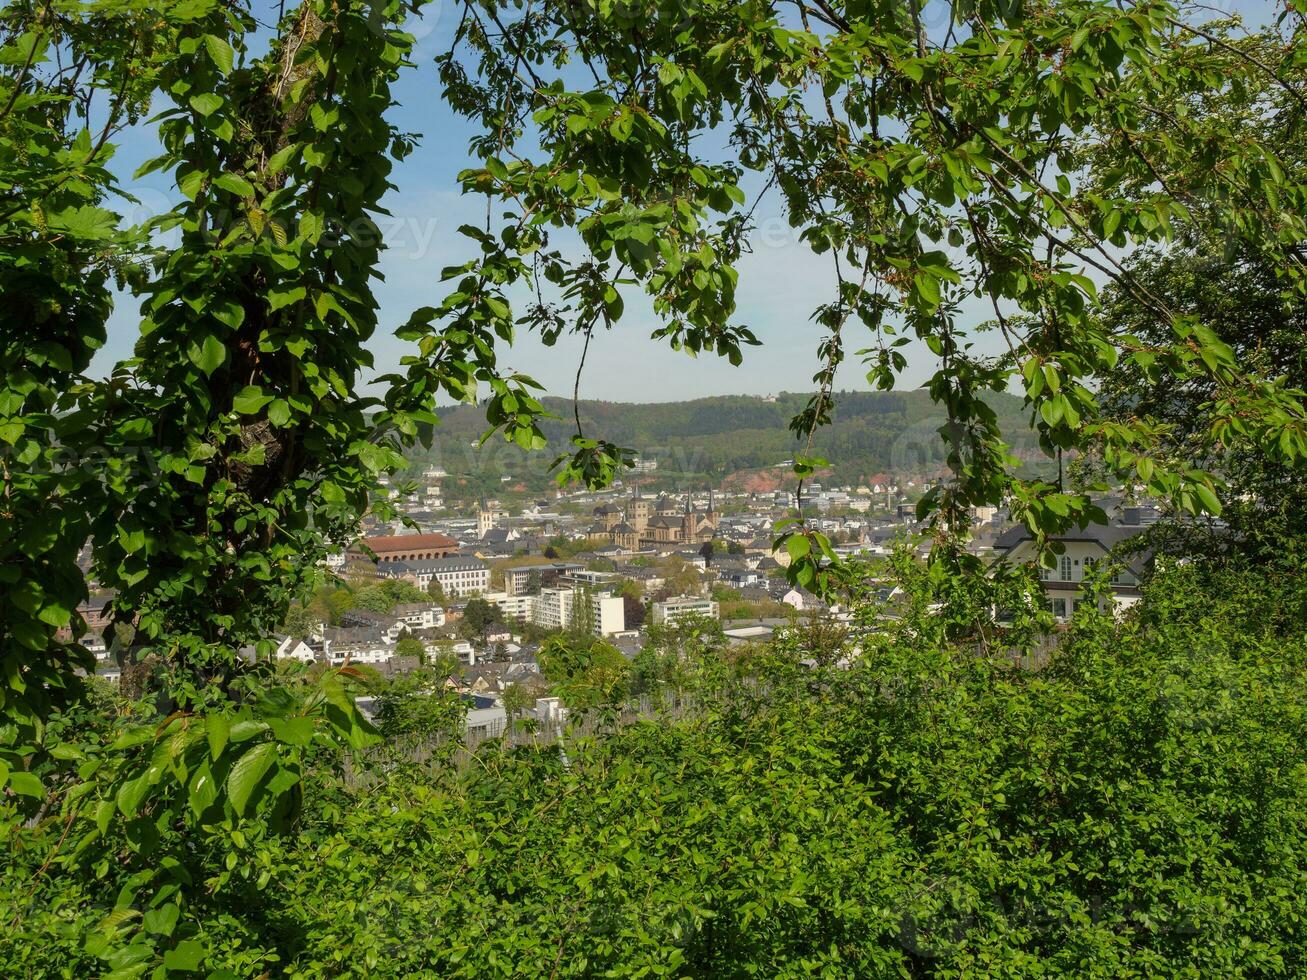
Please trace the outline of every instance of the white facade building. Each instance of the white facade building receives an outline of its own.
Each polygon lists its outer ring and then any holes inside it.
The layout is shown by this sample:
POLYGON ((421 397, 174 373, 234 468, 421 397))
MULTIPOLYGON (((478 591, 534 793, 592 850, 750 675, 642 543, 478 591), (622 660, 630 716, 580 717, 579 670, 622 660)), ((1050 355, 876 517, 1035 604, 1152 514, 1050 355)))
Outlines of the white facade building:
MULTIPOLYGON (((503 592, 488 594, 483 598, 498 605, 506 617, 550 629, 566 629, 572 625, 573 612, 577 605, 578 590, 571 588, 546 588, 537 594, 513 595, 503 592)), ((603 594, 591 594, 588 599, 592 613, 592 629, 598 636, 608 636, 625 631, 625 607, 622 597, 603 594)))
MULTIPOLYGON (((1139 577, 1143 572, 1146 559, 1143 555, 1133 554, 1114 562, 1113 551, 1144 529, 1140 524, 1129 525, 1091 525, 1083 531, 1073 531, 1055 538, 1064 551, 1056 557, 1053 569, 1040 567, 1039 575, 1048 606, 1056 619, 1063 622, 1069 620, 1080 603, 1085 600, 1081 586, 1096 564, 1108 563, 1114 571, 1108 581, 1113 605, 1118 613, 1140 601, 1139 577)), ((1008 561, 1033 563, 1037 557, 1033 542, 1024 527, 1017 526, 1003 533, 995 540, 995 550, 1004 555, 1008 561)))
POLYGON ((400 623, 411 630, 436 628, 444 625, 446 621, 445 611, 437 603, 407 603, 397 605, 391 609, 391 614, 400 623))
POLYGON ((408 563, 408 572, 416 581, 419 587, 425 589, 429 587, 432 580, 438 581, 446 596, 453 598, 481 594, 489 591, 490 577, 489 565, 477 557, 451 556, 427 561, 408 563))
POLYGON ((655 625, 661 625, 673 623, 679 619, 692 616, 713 619, 719 618, 719 604, 712 599, 690 596, 679 596, 652 604, 652 620, 655 625))

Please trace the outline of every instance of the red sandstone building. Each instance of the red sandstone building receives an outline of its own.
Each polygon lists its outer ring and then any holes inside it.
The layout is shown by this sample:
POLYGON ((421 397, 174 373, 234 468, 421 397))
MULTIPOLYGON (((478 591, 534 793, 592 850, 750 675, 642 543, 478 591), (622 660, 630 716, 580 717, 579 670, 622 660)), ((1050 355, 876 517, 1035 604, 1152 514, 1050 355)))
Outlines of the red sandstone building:
POLYGON ((350 550, 352 555, 370 558, 369 551, 375 555, 377 563, 418 561, 442 558, 457 553, 460 544, 454 539, 441 533, 370 537, 363 539, 360 546, 350 550))

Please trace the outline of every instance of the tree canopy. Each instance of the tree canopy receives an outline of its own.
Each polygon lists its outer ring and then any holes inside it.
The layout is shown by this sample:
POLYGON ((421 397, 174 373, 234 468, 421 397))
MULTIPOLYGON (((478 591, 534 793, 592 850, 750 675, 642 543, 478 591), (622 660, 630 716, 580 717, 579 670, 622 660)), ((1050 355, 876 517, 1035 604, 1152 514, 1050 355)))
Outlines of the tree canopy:
MULTIPOLYGON (((1300 144, 1307 58, 1300 0, 1258 32, 1158 0, 955 1, 944 25, 924 24, 922 2, 732 0, 458 3, 452 49, 423 66, 404 27, 423 0, 306 0, 274 8, 215 0, 13 0, 0 12, 0 816, 15 845, 4 893, 25 933, 5 972, 258 974, 295 963, 311 974, 379 963, 351 910, 325 901, 302 923, 305 867, 365 876, 414 842, 358 847, 363 830, 451 819, 431 845, 430 897, 495 872, 455 902, 500 901, 506 881, 565 938, 578 916, 660 936, 651 972, 751 963, 761 972, 909 967, 884 948, 882 907, 985 920, 1036 888, 1092 947, 1057 954, 1111 976, 1121 955, 1153 956, 1159 971, 1295 972, 1301 879, 1298 639, 1278 659, 1253 638, 1214 637, 1211 669, 1197 676, 1168 618, 1194 626, 1190 608, 1120 628, 1102 617, 1050 674, 1014 679, 972 651, 1027 641, 992 616, 1030 595, 1008 580, 992 595, 961 547, 971 505, 1006 503, 1038 539, 1101 517, 1088 487, 1063 479, 1063 455, 1093 452, 1107 480, 1129 479, 1182 512, 1216 514, 1240 453, 1296 473, 1307 450, 1301 378, 1227 316, 1139 265, 1149 248, 1172 258, 1220 253, 1276 311, 1301 305, 1307 201, 1300 144), (965 617, 922 619, 904 654, 858 684, 853 712, 816 697, 782 707, 736 702, 697 733, 640 729, 571 763, 540 754, 476 789, 451 781, 453 804, 384 783, 375 812, 342 803, 345 762, 381 738, 354 701, 361 676, 346 669, 290 675, 269 663, 273 634, 316 585, 325 555, 356 539, 364 515, 395 516, 381 481, 438 422, 438 398, 481 403, 489 430, 528 451, 545 448, 539 384, 500 362, 515 334, 590 336, 623 318, 625 289, 649 296, 657 342, 739 363, 759 338, 736 317, 737 270, 760 198, 771 195, 805 244, 831 259, 837 287, 814 302, 821 370, 791 429, 807 446, 834 411, 837 373, 852 356, 877 386, 893 387, 914 337, 938 360, 926 389, 947 418, 939 431, 951 475, 921 501, 938 547, 914 594, 968 595, 965 617), (393 124, 393 84, 413 71, 477 129, 462 189, 487 201, 487 223, 460 229, 468 258, 440 272, 444 296, 398 320, 408 352, 393 373, 372 377, 383 198, 416 137, 393 124), (666 801, 668 820, 695 838, 707 814, 712 846, 685 845, 718 884, 628 894, 607 880, 621 861, 663 868, 662 853, 629 848, 646 818, 602 814, 631 788, 652 798, 694 772, 700 797, 666 801), (514 817, 493 828, 462 820, 464 802, 560 784, 583 786, 538 827, 605 842, 604 860, 549 865, 514 817), (146 695, 106 710, 86 676, 83 563, 111 596, 105 638, 146 695), (178 203, 139 225, 127 217, 115 144, 130 126, 158 145, 139 173, 168 174, 178 203), (987 394, 1016 390, 1058 477, 1021 476, 987 394), (133 356, 88 375, 118 288, 140 312, 133 356), (1142 397, 1122 412, 1113 376, 1194 395, 1186 417, 1205 458, 1177 452, 1171 401, 1142 397), (815 799, 883 844, 850 863, 846 843, 812 808, 815 799), (520 880, 483 857, 491 837, 521 844, 520 880), (603 754, 645 744, 667 770, 631 771, 603 754), (287 932, 255 935, 235 911, 261 910, 287 932), (1183 723, 1159 708, 1157 677, 1186 704, 1183 723), (765 804, 738 805, 762 772, 778 790, 765 804), (768 878, 768 855, 817 870, 768 878), (1198 932, 1148 930, 1161 912, 1198 932), (1107 635, 1125 653, 1118 665, 1092 644, 1107 635), (740 891, 751 866, 772 889, 740 891), (1239 752, 1210 752, 1213 730, 1239 752), (302 907, 278 906, 273 880, 302 907), (1013 863, 986 874, 997 850, 1013 863)), ((492 974, 501 962, 589 968, 531 931, 512 952, 458 941, 412 969, 492 974)), ((781 534, 793 582, 822 592, 859 583, 801 512, 781 534)), ((601 486, 632 462, 630 451, 580 424, 557 476, 601 486)), ((1015 972, 1056 944, 1005 920, 957 961, 965 970, 994 952, 1015 972)), ((556 662, 599 701, 626 685, 619 654, 596 644, 587 663, 556 662)), ((394 707, 397 727, 443 727, 457 709, 417 691, 394 707)), ((439 908, 452 936, 485 936, 476 907, 439 908)), ((803 479, 824 465, 806 448, 793 469, 803 479)), ((617 949, 596 941, 587 954, 599 965, 617 949)))

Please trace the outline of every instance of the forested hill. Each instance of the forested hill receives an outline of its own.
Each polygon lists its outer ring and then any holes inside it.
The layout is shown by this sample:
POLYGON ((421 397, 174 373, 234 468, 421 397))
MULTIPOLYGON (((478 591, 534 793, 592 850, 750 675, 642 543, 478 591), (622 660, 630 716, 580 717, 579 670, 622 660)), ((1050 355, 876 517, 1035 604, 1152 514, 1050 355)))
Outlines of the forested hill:
MULTIPOLYGON (((689 401, 643 404, 595 401, 580 402, 581 421, 587 435, 605 438, 659 461, 654 482, 739 482, 760 471, 775 470, 802 450, 787 425, 808 401, 805 393, 783 393, 777 396, 716 396, 689 401)), ((817 434, 813 452, 831 461, 835 480, 853 482, 886 473, 921 473, 936 468, 945 458, 945 446, 937 431, 944 417, 925 391, 902 392, 848 392, 837 394, 833 423, 817 434)), ((509 475, 534 490, 548 483, 547 465, 575 433, 571 401, 549 398, 544 403, 556 417, 543 425, 551 446, 529 458, 515 447, 493 442, 479 451, 470 446, 486 428, 482 409, 464 405, 444 411, 433 453, 417 453, 413 463, 437 462, 469 485, 488 490, 502 483, 500 476, 509 475)), ((996 394, 989 401, 1009 433, 1026 429, 1020 398, 996 394)))

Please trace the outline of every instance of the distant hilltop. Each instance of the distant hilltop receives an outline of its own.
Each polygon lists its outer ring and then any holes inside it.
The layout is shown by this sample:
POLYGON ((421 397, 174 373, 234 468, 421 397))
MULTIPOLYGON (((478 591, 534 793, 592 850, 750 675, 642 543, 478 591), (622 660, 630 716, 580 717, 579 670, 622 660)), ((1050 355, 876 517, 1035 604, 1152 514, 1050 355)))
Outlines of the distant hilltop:
MULTIPOLYGON (((799 392, 765 396, 716 396, 686 401, 641 404, 586 400, 578 405, 585 434, 606 439, 640 453, 641 463, 634 477, 653 485, 731 485, 761 489, 780 486, 794 457, 803 453, 803 445, 788 428, 791 418, 802 410, 810 396, 799 392)), ((872 483, 888 474, 928 474, 940 470, 948 448, 937 431, 945 419, 924 390, 900 392, 837 392, 833 424, 817 432, 812 453, 830 461, 827 476, 841 483, 872 483)), ((484 447, 474 446, 487 426, 481 407, 460 406, 443 410, 434 451, 413 454, 415 471, 436 465, 448 472, 451 493, 457 485, 475 491, 506 487, 534 490, 549 486, 548 466, 576 431, 570 399, 545 398, 545 406, 559 418, 543 424, 550 447, 531 456, 494 438, 484 447)), ((1026 423, 1020 397, 996 393, 987 400, 1008 432, 1018 432, 1026 423)))

